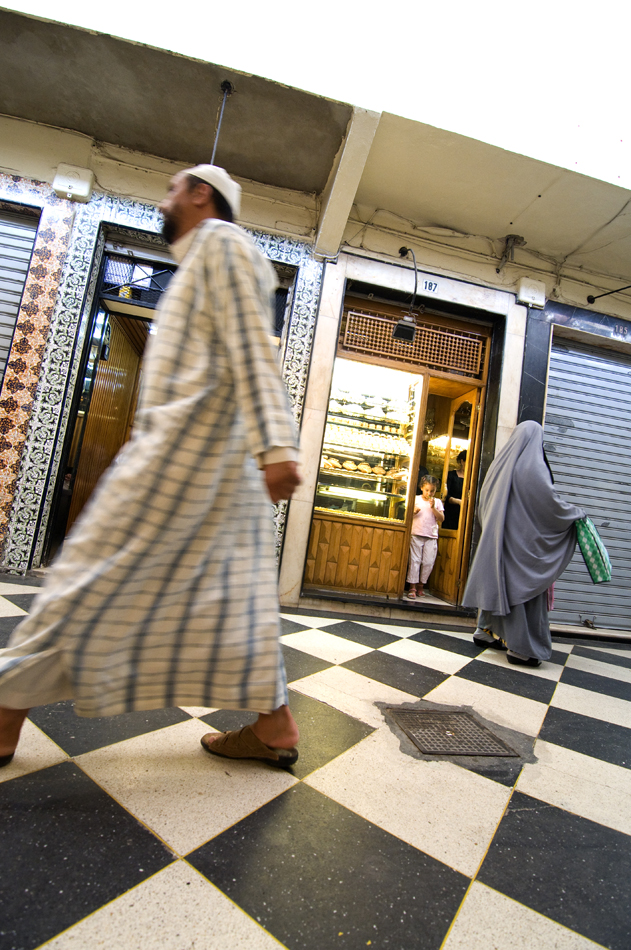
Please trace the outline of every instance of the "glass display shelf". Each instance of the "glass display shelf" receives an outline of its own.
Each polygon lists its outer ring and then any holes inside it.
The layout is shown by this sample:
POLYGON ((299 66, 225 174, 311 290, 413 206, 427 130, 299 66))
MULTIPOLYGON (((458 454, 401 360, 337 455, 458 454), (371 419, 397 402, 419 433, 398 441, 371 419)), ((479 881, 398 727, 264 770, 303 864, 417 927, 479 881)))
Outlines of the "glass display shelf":
POLYGON ((414 450, 414 437, 420 397, 421 380, 418 376, 381 366, 372 366, 337 358, 335 367, 332 390, 327 416, 315 505, 317 511, 402 523, 405 519, 408 502, 409 469, 414 450))

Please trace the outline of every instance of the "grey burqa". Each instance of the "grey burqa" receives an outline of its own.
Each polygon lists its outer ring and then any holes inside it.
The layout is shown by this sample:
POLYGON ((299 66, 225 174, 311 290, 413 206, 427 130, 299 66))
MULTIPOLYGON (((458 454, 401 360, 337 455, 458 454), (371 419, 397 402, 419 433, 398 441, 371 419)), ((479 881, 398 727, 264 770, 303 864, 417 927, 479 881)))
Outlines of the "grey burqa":
POLYGON ((542 427, 537 422, 527 421, 518 425, 491 465, 481 491, 478 515, 482 532, 465 590, 463 604, 484 611, 478 622, 504 640, 509 649, 524 656, 545 660, 551 656, 551 642, 547 611, 547 591, 566 568, 574 552, 576 541, 575 521, 585 515, 582 509, 563 500, 555 490, 550 471, 544 456, 542 427))

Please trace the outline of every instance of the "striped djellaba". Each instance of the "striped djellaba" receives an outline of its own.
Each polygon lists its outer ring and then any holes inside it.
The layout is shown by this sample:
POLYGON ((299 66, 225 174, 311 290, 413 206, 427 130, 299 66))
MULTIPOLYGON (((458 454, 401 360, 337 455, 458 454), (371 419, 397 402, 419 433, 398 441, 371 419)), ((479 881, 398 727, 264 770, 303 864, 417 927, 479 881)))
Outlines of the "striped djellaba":
POLYGON ((77 714, 99 716, 180 705, 270 711, 288 699, 278 640, 279 613, 271 504, 257 463, 272 449, 297 446, 294 424, 270 339, 273 269, 239 227, 212 218, 190 232, 173 249, 184 257, 163 299, 143 365, 143 387, 133 436, 104 476, 63 547, 30 614, 14 632, 8 647, 0 652, 0 704, 19 709, 73 697, 77 714))

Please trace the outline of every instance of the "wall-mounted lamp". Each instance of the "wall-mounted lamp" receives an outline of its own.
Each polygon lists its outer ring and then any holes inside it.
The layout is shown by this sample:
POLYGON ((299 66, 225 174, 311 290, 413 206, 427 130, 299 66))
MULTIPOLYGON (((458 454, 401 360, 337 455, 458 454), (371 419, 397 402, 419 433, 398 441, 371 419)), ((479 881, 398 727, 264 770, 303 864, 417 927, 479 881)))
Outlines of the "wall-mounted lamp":
POLYGON ((402 312, 402 319, 397 322, 393 330, 392 338, 399 341, 407 343, 413 343, 416 331, 416 319, 420 312, 424 308, 415 309, 418 281, 418 273, 416 260, 414 252, 411 248, 402 247, 398 250, 401 258, 405 258, 408 254, 412 255, 415 277, 414 290, 410 310, 402 312))
POLYGON ((622 291, 631 288, 631 285, 627 285, 623 287, 613 291, 606 292, 595 296, 591 295, 588 296, 587 299, 588 304, 592 304, 598 299, 602 297, 621 292, 622 291))
POLYGON ((524 247, 527 243, 524 237, 516 234, 508 234, 505 238, 505 245, 503 254, 498 267, 496 267, 496 273, 500 273, 507 261, 514 261, 514 249, 517 247, 524 247))

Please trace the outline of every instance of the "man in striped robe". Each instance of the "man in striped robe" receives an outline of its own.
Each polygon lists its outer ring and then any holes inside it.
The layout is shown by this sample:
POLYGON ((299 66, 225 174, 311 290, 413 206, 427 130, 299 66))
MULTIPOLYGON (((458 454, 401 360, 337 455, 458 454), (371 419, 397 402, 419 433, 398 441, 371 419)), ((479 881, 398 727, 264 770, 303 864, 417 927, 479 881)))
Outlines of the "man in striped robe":
POLYGON ((271 501, 289 498, 299 482, 294 424, 270 339, 271 297, 275 284, 273 269, 231 217, 239 212, 240 188, 223 170, 206 164, 175 175, 163 204, 164 230, 179 266, 159 307, 156 328, 144 360, 142 393, 133 436, 107 472, 65 543, 32 610, 0 654, 0 765, 11 760, 28 707, 72 698, 80 716, 103 716, 173 706, 200 706, 258 711, 259 721, 239 732, 203 737, 206 750, 229 756, 258 758, 285 766, 296 760, 298 731, 287 705, 286 677, 278 640, 279 615, 271 501))

